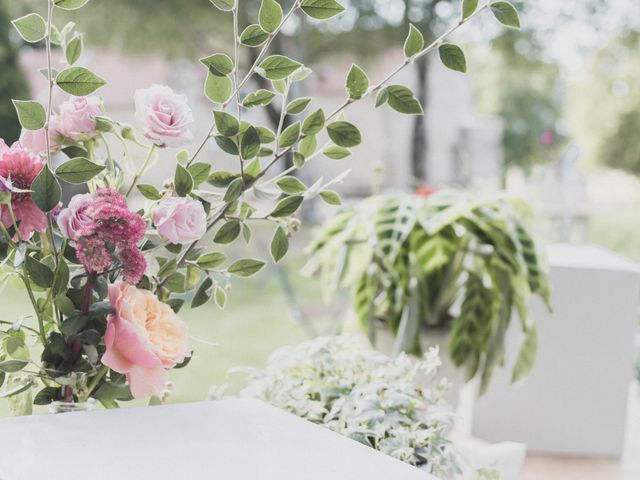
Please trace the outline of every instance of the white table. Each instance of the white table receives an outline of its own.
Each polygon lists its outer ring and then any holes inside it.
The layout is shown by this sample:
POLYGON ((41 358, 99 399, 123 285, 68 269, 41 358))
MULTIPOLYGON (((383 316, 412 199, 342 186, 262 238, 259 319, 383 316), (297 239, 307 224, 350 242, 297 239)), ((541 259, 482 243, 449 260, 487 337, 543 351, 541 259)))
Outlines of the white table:
POLYGON ((258 401, 250 400, 224 400, 224 401, 91 412, 0 419, 0 480, 26 480, 90 478, 94 480, 198 480, 202 479, 237 480, 389 480, 436 479, 415 468, 342 436, 258 401))

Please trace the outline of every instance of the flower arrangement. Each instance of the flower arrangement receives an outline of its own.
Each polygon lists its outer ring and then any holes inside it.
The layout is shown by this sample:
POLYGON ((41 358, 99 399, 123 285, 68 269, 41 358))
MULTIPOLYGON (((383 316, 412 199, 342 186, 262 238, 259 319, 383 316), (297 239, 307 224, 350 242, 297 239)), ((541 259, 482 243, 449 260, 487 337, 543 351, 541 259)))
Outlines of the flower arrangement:
POLYGON ((522 202, 501 194, 487 198, 454 191, 442 191, 405 195, 385 195, 370 198, 332 218, 317 234, 305 272, 309 274, 319 271, 323 290, 327 297, 340 287, 352 287, 353 306, 360 323, 375 343, 377 321, 386 325, 395 336, 394 352, 421 353, 420 339, 423 327, 450 327, 449 354, 456 367, 467 367, 468 377, 480 376, 482 392, 487 388, 494 368, 503 363, 505 331, 509 328, 513 310, 517 311, 525 338, 513 370, 513 382, 527 375, 534 363, 537 349, 536 326, 529 313, 528 303, 532 294, 537 294, 548 303, 548 281, 535 244, 524 222, 528 209, 522 202))
POLYGON ((320 337, 297 346, 279 349, 270 356, 265 369, 247 369, 248 384, 239 396, 259 399, 360 442, 410 464, 420 466, 440 478, 448 478, 459 469, 455 452, 446 436, 452 425, 454 416, 450 406, 441 398, 447 387, 446 380, 435 380, 440 361, 437 349, 430 349, 422 359, 414 359, 404 354, 393 359, 373 350, 360 338, 352 336, 320 337))
POLYGON ((307 114, 312 98, 291 98, 292 86, 313 72, 296 60, 268 52, 274 38, 293 15, 325 21, 345 10, 336 0, 295 0, 286 14, 276 0, 262 0, 257 22, 240 30, 237 0, 211 0, 213 7, 229 13, 234 29, 232 54, 216 53, 201 59, 205 75, 204 95, 212 102, 213 119, 207 135, 191 150, 179 150, 169 169, 175 173, 160 187, 143 182, 146 173, 163 149, 187 147, 193 139, 194 117, 186 97, 158 84, 135 92, 135 127, 111 118, 96 91, 107 83, 96 73, 78 64, 83 54, 83 37, 72 22, 59 29, 54 22, 57 11, 81 9, 90 0, 45 0, 46 16, 33 12, 12 22, 26 43, 44 43, 48 64, 41 71, 48 83, 47 101, 13 100, 23 131, 20 141, 10 147, 0 142, 0 247, 3 280, 13 279, 23 284, 32 305, 35 322, 0 320, 7 327, 0 335, 0 386, 10 377, 2 396, 29 395, 33 387, 40 386, 33 403, 40 405, 95 399, 110 408, 122 401, 161 393, 169 369, 185 366, 191 356, 187 328, 178 314, 188 300, 194 309, 212 300, 224 307, 230 276, 249 277, 262 269, 266 262, 252 257, 230 261, 220 249, 242 237, 249 243, 252 221, 270 222, 275 228, 270 251, 276 263, 287 253, 289 238, 299 223, 293 218, 303 202, 318 196, 328 204, 340 204, 340 197, 321 180, 309 188, 291 174, 320 155, 335 159, 344 158, 362 141, 359 130, 344 118, 344 110, 353 103, 376 94, 376 103, 406 114, 422 114, 422 107, 407 86, 389 84, 394 75, 418 58, 438 49, 444 64, 460 72, 467 69, 462 49, 444 40, 477 14, 490 10, 503 25, 519 27, 518 13, 509 2, 464 0, 460 20, 428 46, 419 31, 412 26, 404 46, 405 59, 395 71, 373 86, 362 69, 354 64, 346 79, 346 100, 330 113, 318 108, 307 114), (277 131, 248 122, 242 115, 247 109, 264 107, 274 101, 282 105, 277 131), (237 172, 213 170, 210 163, 200 160, 200 154, 211 141, 237 160, 237 172), (240 75, 241 49, 259 49, 247 71, 240 75), (263 88, 244 94, 257 74, 272 83, 270 89, 263 88), (63 188, 67 184, 79 185, 84 191, 63 204, 63 188), (133 211, 128 200, 134 192, 147 200, 142 209, 133 211), (51 99, 55 88, 71 96, 57 108, 51 99), (293 157, 293 166, 275 174, 275 167, 287 154, 293 157), (54 69, 52 58, 55 48, 63 55, 61 70, 54 69), (257 197, 269 206, 263 212, 253 204, 257 197), (201 239, 211 231, 215 247, 201 239), (283 127, 287 115, 300 119, 283 127))

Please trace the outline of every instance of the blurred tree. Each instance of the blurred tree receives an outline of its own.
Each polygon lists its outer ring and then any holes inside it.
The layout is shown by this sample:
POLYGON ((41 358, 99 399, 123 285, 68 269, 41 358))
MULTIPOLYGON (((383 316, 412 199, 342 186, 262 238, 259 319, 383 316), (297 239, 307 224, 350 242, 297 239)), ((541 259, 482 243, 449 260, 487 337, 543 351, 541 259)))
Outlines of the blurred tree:
POLYGON ((617 36, 593 56, 589 71, 588 80, 576 85, 571 91, 570 114, 580 143, 586 147, 587 160, 593 163, 601 163, 640 175, 640 85, 640 65, 638 61, 640 54, 640 33, 636 31, 627 31, 617 36))
POLYGON ((0 76, 0 128, 2 138, 9 144, 18 139, 21 128, 17 120, 16 114, 11 99, 26 99, 29 92, 25 78, 17 63, 17 47, 11 42, 10 35, 12 28, 10 21, 10 17, 4 4, 0 4, 0 70, 2 73, 0 76))
POLYGON ((555 153, 560 144, 556 126, 562 114, 563 102, 563 89, 560 80, 559 66, 544 59, 544 51, 531 31, 516 32, 507 30, 494 39, 486 58, 476 62, 475 75, 477 91, 477 101, 479 109, 488 114, 499 116, 502 120, 504 129, 503 140, 504 162, 506 168, 517 166, 528 171, 532 165, 548 160, 549 155, 555 153))

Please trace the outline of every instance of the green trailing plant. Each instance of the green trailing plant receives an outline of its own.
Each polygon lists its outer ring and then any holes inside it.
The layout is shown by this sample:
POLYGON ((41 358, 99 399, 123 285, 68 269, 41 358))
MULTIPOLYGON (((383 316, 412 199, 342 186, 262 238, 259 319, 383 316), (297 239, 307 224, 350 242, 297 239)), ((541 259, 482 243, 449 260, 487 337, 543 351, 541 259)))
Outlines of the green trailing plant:
POLYGON ((326 298, 340 288, 350 288, 354 309, 362 327, 374 343, 378 322, 385 324, 395 335, 394 351, 419 354, 421 350, 420 338, 423 327, 450 327, 449 354, 456 367, 466 367, 469 379, 480 375, 482 391, 486 390, 493 370, 504 362, 504 337, 516 310, 524 340, 513 369, 513 382, 521 379, 532 369, 537 349, 537 331, 528 309, 530 296, 536 293, 548 303, 549 293, 547 279, 532 237, 523 220, 524 205, 515 199, 502 195, 486 198, 455 191, 443 191, 429 196, 407 195, 387 195, 371 197, 334 217, 321 229, 310 249, 310 259, 304 270, 308 274, 319 273, 322 289, 326 298))

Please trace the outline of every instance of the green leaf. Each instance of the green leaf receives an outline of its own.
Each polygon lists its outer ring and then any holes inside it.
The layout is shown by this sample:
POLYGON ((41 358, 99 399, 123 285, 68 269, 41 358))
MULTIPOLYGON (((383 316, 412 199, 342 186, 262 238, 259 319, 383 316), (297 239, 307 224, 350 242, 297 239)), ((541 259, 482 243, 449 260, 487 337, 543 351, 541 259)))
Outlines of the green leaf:
POLYGON ((224 224, 216 233, 213 241, 218 244, 228 244, 234 241, 239 235, 241 230, 241 226, 239 221, 235 220, 231 220, 224 224))
POLYGON ((530 373, 534 365, 537 354, 538 346, 538 336, 536 326, 531 326, 528 330, 524 341, 518 355, 514 368, 512 376, 512 383, 519 381, 530 373))
POLYGON ((106 84, 106 81, 84 67, 70 67, 60 72, 55 79, 56 83, 62 90, 71 95, 76 96, 85 96, 94 92, 99 88, 106 84))
POLYGON ((260 126, 256 127, 260 140, 261 144, 268 144, 273 142, 276 138, 275 133, 268 128, 260 126))
POLYGON ((284 130, 281 135, 278 143, 280 148, 284 149, 294 145, 297 141, 300 135, 301 126, 300 122, 295 122, 284 130))
POLYGON ((6 338, 4 342, 4 347, 6 352, 13 360, 30 361, 30 355, 29 350, 25 342, 22 333, 24 332, 20 332, 20 334, 13 334, 6 338))
POLYGON ((302 153, 298 152, 293 152, 293 163, 296 168, 299 169, 303 168, 304 165, 306 161, 305 157, 302 153))
POLYGON ((23 39, 30 43, 35 43, 43 39, 46 35, 46 23, 42 17, 34 12, 11 21, 13 25, 23 39))
POLYGON ((317 147, 317 140, 315 135, 308 135, 301 140, 298 146, 299 153, 305 157, 309 157, 316 151, 317 147))
POLYGON ((221 171, 216 171, 211 174, 207 182, 219 188, 225 188, 229 186, 232 181, 238 177, 238 175, 229 172, 221 171))
POLYGON ((292 115, 296 115, 301 113, 305 111, 312 99, 309 97, 304 97, 293 100, 289 103, 286 108, 286 113, 292 115))
POLYGON ((233 202, 238 199, 241 195, 243 191, 244 187, 244 179, 240 177, 233 180, 229 185, 225 194, 224 199, 225 202, 229 203, 233 202))
POLYGON ((209 289, 213 286, 213 282, 211 278, 207 277, 202 283, 195 294, 192 300, 191 304, 191 308, 196 308, 207 303, 210 297, 209 289))
POLYGON ((69 267, 65 261, 59 261, 56 268, 54 272, 54 276, 52 288, 52 296, 60 296, 67 291, 70 276, 69 267))
POLYGON ((254 259, 241 259, 231 264, 227 271, 231 274, 242 277, 249 277, 257 273, 264 267, 265 263, 266 262, 254 259))
POLYGON ((71 316, 64 320, 60 328, 61 333, 66 336, 71 336, 75 335, 83 329, 86 325, 89 320, 87 316, 83 315, 76 314, 71 316))
POLYGON ((264 89, 260 89, 256 91, 249 94, 244 98, 242 102, 242 106, 249 108, 260 106, 264 106, 268 105, 272 102, 276 95, 274 92, 264 89))
POLYGON ((241 140, 240 152, 243 160, 249 160, 257 156, 260 148, 260 138, 256 129, 251 125, 244 133, 241 140))
POLYGON ((223 136, 215 136, 214 139, 216 143, 221 149, 223 151, 231 155, 236 156, 240 153, 237 144, 233 139, 223 136))
POLYGON ((283 95, 286 93, 287 89, 287 83, 284 79, 281 79, 277 80, 272 80, 271 83, 273 88, 279 93, 283 95))
POLYGON ((232 11, 235 6, 235 0, 210 0, 211 3, 217 8, 222 11, 232 11))
POLYGON ((223 104, 228 100, 232 93, 232 80, 227 76, 216 76, 209 71, 205 82, 204 93, 212 102, 223 104))
POLYGON ((214 290, 214 299, 216 304, 220 309, 224 309, 226 304, 227 296, 226 292, 223 288, 218 285, 217 285, 214 290))
POLYGON ((465 20, 471 16, 476 11, 478 4, 478 0, 463 0, 462 13, 462 19, 465 20))
POLYGON ((355 64, 353 64, 348 74, 346 81, 346 89, 350 99, 356 100, 361 98, 367 92, 369 85, 369 80, 365 72, 360 67, 355 64))
POLYGON ((61 196, 61 187, 54 175, 46 165, 34 180, 31 187, 32 191, 31 197, 38 207, 38 208, 44 212, 48 212, 54 209, 59 203, 61 196))
POLYGON ((494 15, 499 22, 507 26, 515 28, 520 28, 520 22, 518 13, 515 7, 511 3, 504 1, 500 1, 491 4, 490 7, 494 15))
POLYGON ((286 233, 282 227, 278 227, 275 232, 270 245, 270 251, 273 258, 274 262, 279 262, 286 254, 289 248, 289 241, 288 237, 286 233))
POLYGON ((439 46, 439 53, 442 63, 447 67, 452 70, 466 73, 467 68, 465 56, 462 50, 457 45, 446 43, 439 46))
POLYGON ((69 41, 66 47, 65 52, 66 59, 68 64, 71 65, 75 64, 81 56, 83 49, 83 39, 82 35, 77 35, 69 41))
POLYGON ((188 195, 192 190, 194 186, 194 181, 190 173, 181 165, 177 163, 174 179, 174 188, 177 195, 184 197, 188 195))
POLYGON ((287 217, 291 215, 296 212, 301 205, 303 201, 303 196, 291 196, 285 198, 279 202, 269 216, 276 218, 287 217))
POLYGON ((279 55, 271 55, 262 61, 259 66, 259 73, 266 78, 272 80, 279 80, 284 79, 297 70, 302 64, 285 56, 279 55))
POLYGON ((382 89, 382 91, 381 89, 376 97, 375 107, 377 108, 383 105, 387 102, 389 98, 389 94, 386 88, 382 89))
POLYGON ((232 59, 227 55, 223 53, 217 53, 200 59, 200 62, 206 66, 209 70, 212 75, 220 77, 224 77, 233 72, 234 68, 234 64, 232 59))
POLYGON ((162 196, 155 186, 147 184, 140 184, 136 186, 137 188, 144 197, 150 200, 156 201, 161 199, 162 196))
POLYGON ((259 158, 254 158, 249 164, 245 166, 244 171, 245 176, 250 176, 248 177, 256 178, 259 174, 261 170, 261 164, 259 158))
POLYGON ((54 5, 59 8, 66 10, 75 10, 80 8, 87 4, 89 0, 55 0, 54 5))
POLYGON ((392 85, 386 88, 388 95, 388 103, 393 109, 401 113, 406 114, 420 115, 423 114, 423 109, 419 102, 415 97, 412 91, 406 87, 401 85, 392 85))
POLYGON ((168 277, 177 271, 177 262, 175 258, 164 262, 160 267, 158 271, 157 276, 160 278, 168 277))
MULTIPOLYGON (((7 373, 15 373, 23 369, 27 365, 27 361, 11 360, 8 360, 0 362, 0 371, 7 373)), ((4 397, 8 396, 6 392, 5 394, 1 395, 0 394, 0 398, 4 398, 4 397)), ((17 394, 17 392, 11 394, 17 394)))
POLYGON ((240 40, 242 44, 252 47, 256 47, 261 45, 269 38, 269 34, 262 29, 259 25, 253 24, 246 27, 240 36, 240 40))
POLYGON ((26 256, 26 269, 29 276, 29 279, 42 288, 50 288, 53 282, 54 274, 50 267, 30 256, 26 256))
POLYGON ((28 130, 39 130, 45 125, 46 119, 46 112, 44 107, 40 103, 33 101, 12 100, 14 106, 17 112, 18 118, 22 127, 28 130))
POLYGON ((328 19, 344 11, 344 7, 334 0, 302 0, 301 7, 306 14, 315 19, 323 20, 328 19))
POLYGON ((48 405, 54 401, 61 400, 61 389, 58 387, 44 387, 35 396, 33 401, 34 405, 39 405, 41 406, 48 405))
POLYGON ((214 118, 217 131, 222 135, 228 137, 236 135, 239 131, 239 123, 237 119, 232 115, 222 111, 214 111, 214 118))
POLYGON ((327 132, 332 141, 337 145, 343 147, 355 147, 361 143, 361 135, 358 129, 351 123, 344 121, 337 121, 327 125, 327 132))
POLYGON ((211 169, 211 165, 207 163, 198 162, 190 165, 187 170, 191 175, 193 179, 194 183, 194 188, 199 186, 202 183, 206 181, 209 177, 211 169))
POLYGON ((221 265, 227 258, 225 254, 217 252, 214 252, 203 255, 195 262, 204 269, 213 269, 221 265))
POLYGON ((263 0, 259 12, 259 23, 262 29, 269 33, 273 33, 278 29, 283 18, 283 11, 279 3, 274 0, 263 0))
POLYGON ((284 193, 291 195, 301 194, 307 190, 307 186, 297 178, 293 176, 285 176, 275 182, 284 193))
POLYGON ((312 72, 312 70, 307 67, 303 66, 304 67, 301 67, 289 77, 292 82, 298 82, 303 80, 307 78, 312 72))
POLYGON ((406 58, 411 58, 422 51, 424 47, 424 38, 421 32, 412 24, 410 24, 409 32, 404 44, 404 53, 406 58))
POLYGON ((58 166, 56 170, 56 175, 67 183, 74 184, 84 184, 102 171, 105 167, 94 163, 87 159, 79 157, 70 160, 58 166))
POLYGON ((342 201, 340 196, 337 192, 330 190, 323 190, 325 191, 321 191, 319 195, 322 199, 326 203, 330 205, 341 205, 342 201))
POLYGON ((329 158, 336 160, 339 160, 347 157, 352 154, 348 149, 338 146, 331 146, 326 148, 322 153, 329 158))
POLYGON ((324 113, 322 109, 318 109, 307 117, 304 122, 302 126, 302 132, 306 135, 314 135, 320 132, 324 126, 325 122, 325 117, 324 113))

